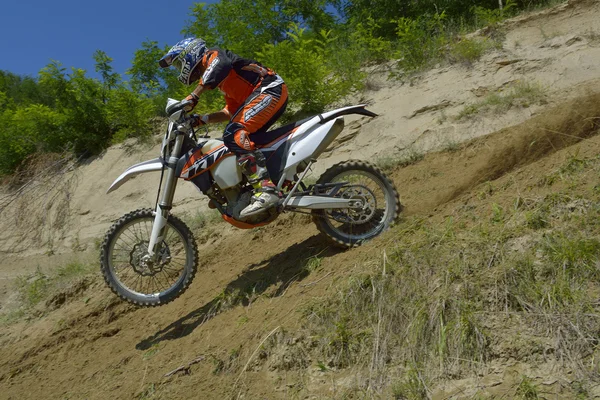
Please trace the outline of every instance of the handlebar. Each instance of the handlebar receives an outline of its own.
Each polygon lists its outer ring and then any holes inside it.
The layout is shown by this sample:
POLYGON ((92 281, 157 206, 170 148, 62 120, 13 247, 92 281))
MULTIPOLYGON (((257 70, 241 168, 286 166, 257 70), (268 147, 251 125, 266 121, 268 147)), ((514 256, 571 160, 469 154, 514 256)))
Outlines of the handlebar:
POLYGON ((165 110, 167 114, 168 117, 170 117, 176 113, 180 111, 188 112, 192 110, 193 109, 192 102, 189 100, 182 100, 182 101, 174 103, 168 104, 165 110))

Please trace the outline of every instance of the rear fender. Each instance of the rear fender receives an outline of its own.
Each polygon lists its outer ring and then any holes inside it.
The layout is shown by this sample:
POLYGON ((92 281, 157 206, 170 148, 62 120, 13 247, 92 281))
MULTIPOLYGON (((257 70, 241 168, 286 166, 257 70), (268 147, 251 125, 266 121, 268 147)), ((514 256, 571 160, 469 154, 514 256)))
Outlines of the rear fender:
POLYGON ((293 137, 289 139, 289 148, 286 163, 284 170, 287 176, 294 174, 297 166, 300 162, 314 158, 316 159, 333 141, 342 131, 344 126, 343 118, 340 117, 322 124, 318 124, 310 130, 303 132, 303 134, 298 136, 294 133, 293 137))
POLYGON ((117 189, 126 182, 136 176, 143 173, 159 171, 163 169, 163 161, 159 158, 139 163, 134 165, 130 167, 117 178, 108 189, 107 194, 117 189))

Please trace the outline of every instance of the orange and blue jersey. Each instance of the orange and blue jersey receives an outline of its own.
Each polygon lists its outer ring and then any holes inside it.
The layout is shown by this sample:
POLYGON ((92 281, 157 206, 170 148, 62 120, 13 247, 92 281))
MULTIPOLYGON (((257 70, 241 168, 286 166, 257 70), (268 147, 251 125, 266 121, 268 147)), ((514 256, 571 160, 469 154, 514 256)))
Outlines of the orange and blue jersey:
POLYGON ((230 51, 217 48, 213 48, 206 51, 201 61, 204 72, 198 83, 208 89, 213 89, 217 88, 224 93, 226 105, 225 109, 230 116, 230 122, 226 128, 223 139, 228 148, 237 153, 251 152, 255 148, 251 135, 263 133, 275 122, 284 111, 287 105, 287 87, 281 78, 270 69, 253 60, 243 58, 230 51))

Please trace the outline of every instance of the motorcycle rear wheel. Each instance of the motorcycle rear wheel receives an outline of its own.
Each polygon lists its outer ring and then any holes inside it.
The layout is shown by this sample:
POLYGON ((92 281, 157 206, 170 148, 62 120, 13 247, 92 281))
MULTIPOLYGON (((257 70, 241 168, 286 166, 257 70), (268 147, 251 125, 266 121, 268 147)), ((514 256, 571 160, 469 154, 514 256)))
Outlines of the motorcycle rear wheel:
POLYGON ((123 216, 113 224, 105 235, 100 254, 101 271, 106 282, 112 291, 125 301, 141 306, 149 307, 163 305, 176 299, 188 288, 197 270, 198 257, 197 246, 192 233, 186 225, 176 217, 169 215, 165 237, 161 244, 159 252, 160 258, 157 263, 148 263, 144 261, 154 220, 153 209, 139 209, 123 216))
POLYGON ((398 194, 391 180, 377 167, 367 162, 351 160, 338 163, 326 170, 317 181, 317 185, 331 183, 348 182, 334 197, 358 199, 363 203, 364 207, 359 210, 355 209, 317 210, 312 211, 313 221, 321 233, 334 245, 338 247, 347 248, 358 246, 384 232, 394 223, 402 209, 398 194))

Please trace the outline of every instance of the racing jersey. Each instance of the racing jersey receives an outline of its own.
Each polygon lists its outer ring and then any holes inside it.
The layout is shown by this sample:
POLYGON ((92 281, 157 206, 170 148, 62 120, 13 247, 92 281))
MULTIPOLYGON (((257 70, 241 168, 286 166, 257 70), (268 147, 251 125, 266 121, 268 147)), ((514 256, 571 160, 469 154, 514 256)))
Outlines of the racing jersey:
POLYGON ((213 48, 207 50, 202 59, 201 63, 205 70, 198 84, 210 89, 218 88, 224 93, 226 104, 225 108, 230 115, 234 115, 238 109, 242 106, 248 97, 262 81, 265 76, 272 75, 276 75, 273 71, 263 66, 259 63, 253 60, 243 58, 228 50, 217 48, 213 48))

